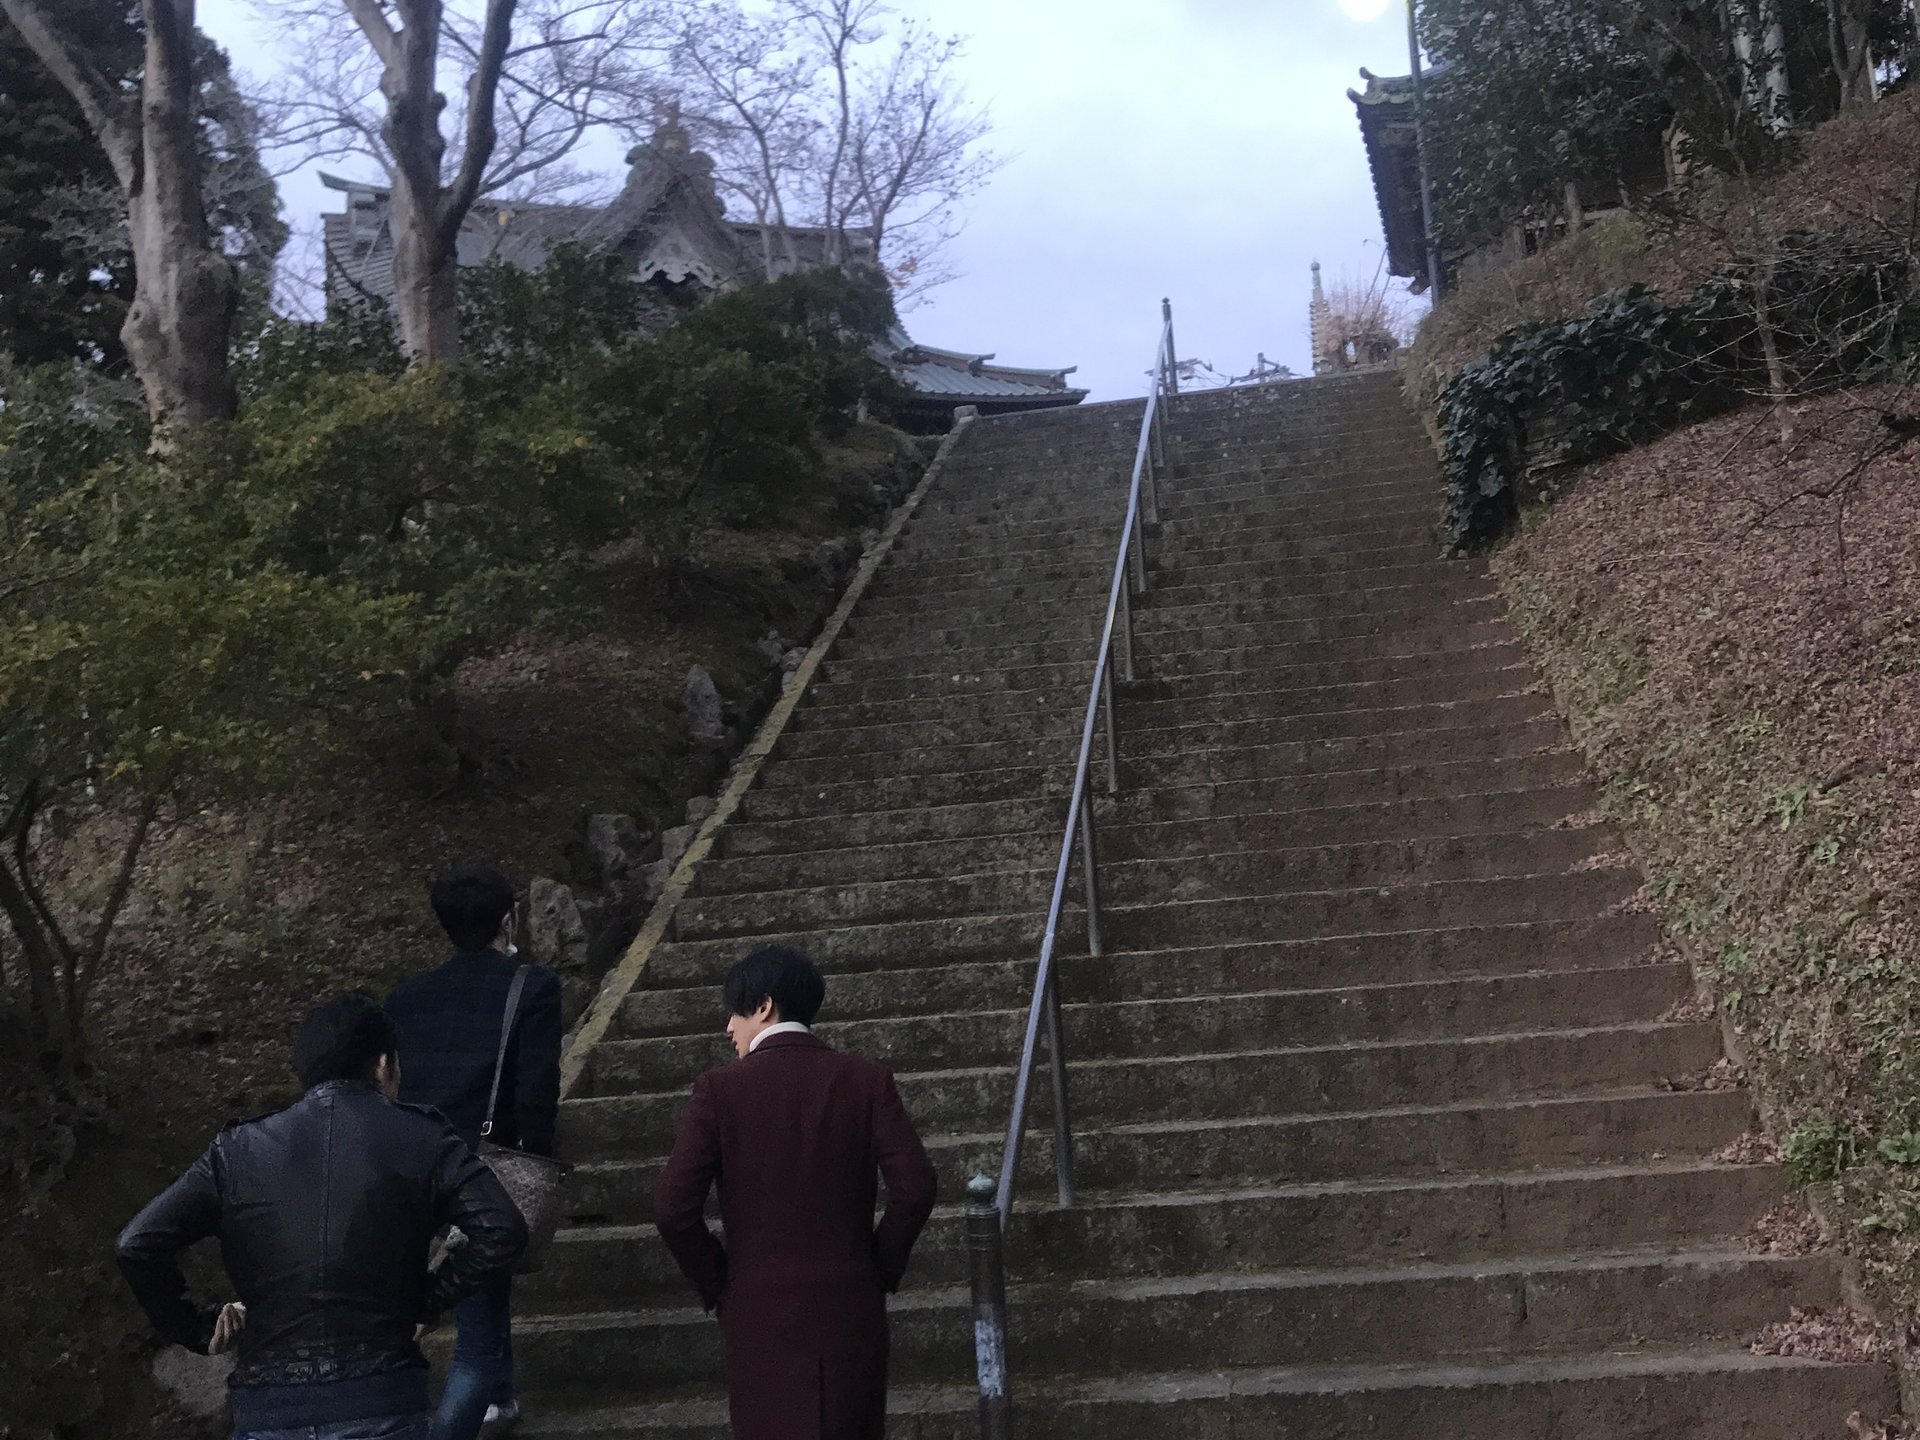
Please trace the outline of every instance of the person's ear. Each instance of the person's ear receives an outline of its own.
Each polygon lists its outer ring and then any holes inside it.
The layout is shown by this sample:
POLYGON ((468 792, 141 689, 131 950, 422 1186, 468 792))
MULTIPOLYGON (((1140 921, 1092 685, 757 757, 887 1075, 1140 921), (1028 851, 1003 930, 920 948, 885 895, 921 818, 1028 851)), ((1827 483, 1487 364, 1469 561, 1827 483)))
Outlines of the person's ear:
POLYGON ((754 1019, 761 1024, 769 1024, 776 1023, 778 1018, 777 1010, 772 999, 769 997, 764 999, 754 1015, 754 1019))
POLYGON ((377 1087, 388 1099, 397 1098, 401 1083, 401 1069, 397 1054, 381 1056, 377 1061, 374 1073, 374 1080, 377 1087))

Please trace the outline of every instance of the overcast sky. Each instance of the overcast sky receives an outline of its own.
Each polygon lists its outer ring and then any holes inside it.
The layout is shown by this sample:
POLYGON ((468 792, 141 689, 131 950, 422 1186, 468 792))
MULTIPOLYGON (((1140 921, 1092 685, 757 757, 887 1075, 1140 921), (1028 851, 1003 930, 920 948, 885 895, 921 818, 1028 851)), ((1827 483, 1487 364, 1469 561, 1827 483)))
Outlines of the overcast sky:
MULTIPOLYGON (((1406 72, 1404 10, 1388 0, 897 0, 897 9, 970 39, 962 70, 967 89, 991 112, 994 145, 1009 161, 970 206, 950 260, 960 277, 934 292, 905 318, 916 339, 938 348, 995 353, 1004 364, 1079 367, 1078 380, 1102 399, 1140 393, 1155 339, 1159 297, 1173 298, 1180 354, 1237 375, 1251 370, 1257 351, 1306 374, 1309 264, 1319 258, 1328 276, 1370 280, 1380 259, 1380 229, 1354 112, 1346 92, 1363 64, 1385 74, 1406 72)), ((254 77, 280 68, 270 32, 258 24, 247 0, 200 0, 200 23, 254 77)), ((302 173, 283 183, 287 217, 303 232, 342 200, 302 173)))

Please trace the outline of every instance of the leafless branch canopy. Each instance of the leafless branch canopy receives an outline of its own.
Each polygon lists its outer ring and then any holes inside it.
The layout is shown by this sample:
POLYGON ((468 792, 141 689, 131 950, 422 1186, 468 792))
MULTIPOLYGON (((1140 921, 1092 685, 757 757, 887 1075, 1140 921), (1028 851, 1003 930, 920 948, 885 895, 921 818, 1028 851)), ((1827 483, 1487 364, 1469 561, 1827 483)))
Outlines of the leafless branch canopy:
POLYGON ((989 129, 985 113, 968 103, 956 76, 962 42, 901 22, 881 0, 771 0, 750 10, 735 0, 678 0, 661 14, 671 33, 671 76, 684 105, 683 120, 716 159, 717 178, 729 200, 769 228, 764 257, 771 273, 777 261, 772 227, 799 224, 825 229, 829 259, 848 255, 850 236, 865 235, 904 294, 914 294, 946 277, 937 255, 957 231, 957 207, 983 184, 1001 162, 983 146, 989 129))

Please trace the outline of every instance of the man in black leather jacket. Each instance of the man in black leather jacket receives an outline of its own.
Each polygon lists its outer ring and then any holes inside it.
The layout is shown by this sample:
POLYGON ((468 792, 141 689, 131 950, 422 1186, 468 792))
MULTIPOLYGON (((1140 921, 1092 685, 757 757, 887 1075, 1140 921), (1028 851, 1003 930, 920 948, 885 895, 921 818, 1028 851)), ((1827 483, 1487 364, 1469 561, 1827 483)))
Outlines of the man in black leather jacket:
POLYGON ((415 1335, 487 1278, 511 1265, 527 1243, 524 1220, 494 1175, 436 1112, 395 1102, 400 1076, 396 1029, 373 998, 354 993, 326 1002, 307 1015, 294 1045, 294 1065, 307 1093, 285 1111, 228 1125, 187 1172, 135 1218, 118 1239, 118 1261, 144 1309, 164 1338, 204 1354, 238 1334, 239 1358, 230 1380, 236 1435, 245 1440, 291 1431, 320 1440, 427 1440, 427 1368, 415 1335), (194 1242, 215 1236, 242 1309, 198 1303, 189 1293, 177 1257, 194 1242), (428 1254, 437 1230, 456 1225, 468 1239, 431 1273, 428 1254))

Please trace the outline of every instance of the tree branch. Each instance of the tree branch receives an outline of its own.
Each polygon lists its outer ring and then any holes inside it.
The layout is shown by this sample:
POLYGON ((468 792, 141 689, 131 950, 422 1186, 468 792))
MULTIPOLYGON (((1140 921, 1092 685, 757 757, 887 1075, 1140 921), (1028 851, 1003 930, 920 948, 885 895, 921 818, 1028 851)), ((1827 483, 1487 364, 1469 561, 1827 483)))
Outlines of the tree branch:
POLYGON ((485 28, 469 85, 465 144, 459 173, 441 208, 439 220, 446 229, 443 242, 450 246, 480 189, 497 140, 495 99, 511 39, 516 0, 488 0, 485 28))
POLYGON ((157 787, 143 795, 117 865, 113 881, 82 963, 76 995, 83 1006, 90 992, 107 953, 112 933, 120 913, 130 894, 139 859, 155 819, 159 805, 159 792, 157 787))
POLYGON ((343 0, 346 9, 362 30, 383 64, 390 66, 398 63, 400 52, 398 33, 376 0, 343 0))

